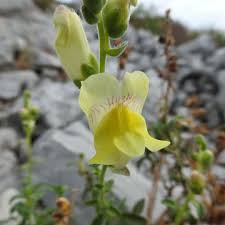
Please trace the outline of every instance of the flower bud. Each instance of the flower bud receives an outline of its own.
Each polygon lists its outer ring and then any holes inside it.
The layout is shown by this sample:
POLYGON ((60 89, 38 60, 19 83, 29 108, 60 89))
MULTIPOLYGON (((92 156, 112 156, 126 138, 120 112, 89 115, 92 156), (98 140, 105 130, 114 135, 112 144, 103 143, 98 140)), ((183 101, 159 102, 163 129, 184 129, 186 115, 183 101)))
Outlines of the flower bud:
MULTIPOLYGON (((102 11, 103 19, 105 28, 110 37, 114 39, 121 37, 125 32, 127 29, 129 21, 130 16, 129 13, 130 4, 130 0, 108 0, 104 7, 102 11)), ((135 4, 136 0, 132 0, 133 4, 135 4)))
POLYGON ((89 46, 86 35, 83 28, 81 21, 79 17, 75 12, 63 5, 61 5, 56 8, 54 15, 54 19, 53 17, 55 27, 57 32, 55 42, 55 47, 57 54, 60 59, 65 71, 73 82, 84 80, 86 78, 82 71, 82 66, 87 64, 94 67, 96 72, 97 68, 97 62, 96 58, 92 53, 89 46))
POLYGON ((23 108, 20 113, 21 119, 24 120, 29 120, 30 118, 30 113, 28 109, 27 108, 23 108))
POLYGON ((194 194, 200 194, 202 193, 204 189, 206 184, 205 179, 203 175, 197 171, 193 171, 191 176, 189 180, 189 186, 191 190, 194 194))
POLYGON ((96 24, 98 21, 98 16, 93 13, 90 11, 88 9, 84 4, 82 7, 82 12, 83 16, 85 19, 87 23, 93 25, 91 24, 96 24))
POLYGON ((103 6, 104 2, 103 0, 83 0, 83 5, 86 6, 87 9, 94 14, 98 14, 101 10, 103 6))
POLYGON ((198 160, 200 165, 203 170, 208 170, 213 163, 214 159, 214 155, 212 151, 208 150, 200 152, 199 157, 198 155, 198 160))

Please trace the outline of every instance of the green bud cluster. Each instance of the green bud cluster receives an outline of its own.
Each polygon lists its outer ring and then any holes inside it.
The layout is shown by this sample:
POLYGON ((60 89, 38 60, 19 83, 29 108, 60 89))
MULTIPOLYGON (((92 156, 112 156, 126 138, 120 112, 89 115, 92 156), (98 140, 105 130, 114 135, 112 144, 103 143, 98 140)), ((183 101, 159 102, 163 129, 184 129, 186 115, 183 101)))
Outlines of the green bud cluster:
POLYGON ((101 11, 105 3, 105 0, 83 0, 82 12, 85 19, 87 23, 92 24, 96 24, 98 21, 98 15, 101 11))
POLYGON ((195 139, 196 143, 198 146, 198 152, 197 152, 193 155, 193 159, 196 161, 198 169, 202 171, 206 171, 212 166, 214 159, 214 155, 212 151, 208 149, 207 150, 207 145, 206 141, 204 137, 200 135, 197 135, 195 139))
POLYGON ((195 170, 192 173, 188 183, 189 183, 189 187, 191 191, 195 194, 199 194, 198 195, 202 194, 202 193, 204 189, 206 184, 205 177, 199 172, 195 170))
POLYGON ((99 14, 102 13, 103 20, 105 29, 110 38, 114 39, 119 38, 126 32, 129 23, 130 15, 130 6, 136 6, 138 2, 138 0, 83 0, 82 12, 85 19, 87 23, 91 24, 95 24, 98 23, 99 18, 99 14))
POLYGON ((37 119, 39 114, 39 110, 35 107, 31 105, 30 100, 31 97, 29 92, 27 91, 25 91, 23 97, 24 106, 22 110, 21 111, 20 115, 22 123, 23 128, 26 134, 27 134, 31 135, 35 127, 35 123, 37 119))

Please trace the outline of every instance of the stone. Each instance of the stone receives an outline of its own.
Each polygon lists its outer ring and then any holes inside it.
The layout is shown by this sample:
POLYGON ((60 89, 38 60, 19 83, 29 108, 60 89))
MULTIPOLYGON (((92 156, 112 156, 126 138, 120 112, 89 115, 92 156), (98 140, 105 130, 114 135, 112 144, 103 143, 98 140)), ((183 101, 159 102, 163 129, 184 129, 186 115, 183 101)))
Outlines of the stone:
POLYGON ((149 76, 150 80, 150 87, 148 97, 147 97, 143 111, 143 114, 146 119, 147 122, 149 123, 154 122, 157 120, 159 113, 159 101, 165 92, 166 88, 165 82, 159 77, 156 71, 152 70, 149 70, 145 73, 149 76))
POLYGON ((8 188, 13 187, 18 187, 18 182, 17 165, 17 161, 15 156, 10 150, 6 149, 1 149, 0 154, 0 178, 1 182, 0 187, 0 194, 8 188))
MULTIPOLYGON (((14 188, 9 188, 0 194, 0 221, 6 220, 9 219, 10 215, 10 211, 11 207, 10 203, 9 203, 12 198, 13 197, 18 194, 18 190, 14 188)), ((18 224, 18 221, 14 220, 12 220, 3 224, 5 225, 14 225, 18 224)))
MULTIPOLYGON (((54 82, 49 79, 43 79, 36 88, 32 89, 31 93, 32 99, 32 104, 38 108, 40 112, 40 118, 39 123, 37 129, 39 130, 38 133, 40 134, 45 131, 46 128, 56 128, 63 127, 72 122, 76 120, 82 119, 83 115, 80 109, 78 102, 78 90, 72 82, 68 82, 62 83, 58 82, 54 82)), ((19 112, 23 106, 23 102, 21 97, 15 104, 13 108, 9 109, 8 113, 8 117, 1 120, 13 120, 12 126, 18 128, 18 124, 19 120, 19 112)))
POLYGON ((211 64, 209 65, 211 66, 216 70, 220 70, 225 69, 225 59, 224 61, 225 55, 225 47, 223 48, 221 48, 215 51, 213 55, 209 58, 208 57, 207 63, 211 64))
POLYGON ((216 47, 215 43, 212 37, 206 34, 202 34, 204 35, 201 35, 195 39, 183 44, 182 45, 178 47, 177 51, 180 56, 184 57, 189 54, 192 53, 190 54, 198 53, 205 57, 207 57, 213 53, 215 51, 216 47))
POLYGON ((33 2, 30 0, 15 0, 17 1, 12 0, 9 0, 5 1, 1 1, 0 4, 0 14, 17 13, 21 13, 21 12, 29 10, 34 7, 33 2))
POLYGON ((30 88, 34 87, 38 80, 38 78, 33 71, 32 71, 26 70, 28 71, 13 71, 5 72, 0 74, 0 100, 8 101, 16 99, 21 94, 22 90, 26 89, 27 88, 31 89, 30 88))
MULTIPOLYGON (((92 145, 90 144, 88 136, 74 135, 58 130, 50 130, 43 135, 35 144, 33 150, 34 154, 34 158, 38 159, 38 162, 35 167, 34 172, 34 181, 44 183, 42 182, 47 182, 51 184, 64 185, 77 190, 76 201, 76 224, 81 225, 86 224, 90 224, 92 219, 94 218, 94 213, 90 208, 82 206, 82 204, 79 200, 84 189, 84 182, 83 178, 79 176, 77 171, 76 162, 80 153, 85 153, 92 149, 92 145)), ((55 196, 48 194, 45 199, 45 203, 51 206, 55 205, 55 196)), ((78 133, 80 129, 86 130, 82 128, 80 123, 76 124, 78 125, 73 124, 73 128, 70 127, 68 132, 74 131, 75 126, 78 133)))
POLYGON ((0 131, 0 153, 1 151, 1 150, 6 149, 14 150, 18 147, 19 141, 17 133, 13 129, 9 128, 1 128, 0 131))
POLYGON ((62 66, 58 57, 57 56, 50 53, 43 51, 38 50, 40 49, 36 49, 31 53, 32 55, 32 64, 33 64, 35 68, 39 69, 43 68, 58 69, 62 68, 62 66))

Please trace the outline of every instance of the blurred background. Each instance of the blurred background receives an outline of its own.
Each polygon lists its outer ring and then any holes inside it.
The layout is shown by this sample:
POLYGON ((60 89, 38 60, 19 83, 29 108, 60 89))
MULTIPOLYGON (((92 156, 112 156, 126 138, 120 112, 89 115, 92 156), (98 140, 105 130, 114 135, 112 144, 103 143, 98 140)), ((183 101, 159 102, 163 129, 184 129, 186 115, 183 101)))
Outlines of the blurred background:
MULTIPOLYGON (((67 166, 73 164, 80 153, 84 151, 88 159, 93 153, 92 135, 88 128, 86 120, 78 105, 77 99, 79 92, 68 79, 54 51, 54 37, 55 33, 52 21, 52 14, 57 4, 64 3, 73 8, 78 12, 82 1, 26 0, 0 0, 0 219, 6 218, 8 213, 8 201, 20 189, 21 181, 20 166, 27 162, 26 149, 22 140, 24 136, 21 126, 19 115, 22 105, 22 94, 25 89, 30 89, 32 96, 32 102, 41 110, 37 128, 33 137, 34 154, 38 161, 34 173, 34 181, 39 182, 48 182, 56 184, 65 184, 82 190, 85 182, 80 178, 75 167, 67 166)), ((151 79, 151 89, 144 110, 144 114, 149 124, 157 120, 159 112, 158 102, 165 90, 164 81, 158 75, 159 69, 164 67, 166 62, 161 41, 165 31, 165 10, 171 9, 172 24, 175 41, 175 50, 177 57, 178 69, 174 78, 176 85, 174 92, 170 100, 171 108, 171 115, 182 115, 195 121, 196 132, 206 135, 210 146, 220 148, 213 172, 223 184, 225 179, 225 115, 225 0, 142 0, 140 5, 133 11, 128 32, 124 38, 129 41, 129 56, 121 64, 121 60, 110 58, 108 62, 107 71, 116 74, 126 71, 141 70, 147 73, 151 79), (194 96, 199 100, 198 104, 189 106, 194 96)), ((115 183, 115 194, 119 199, 128 198, 127 205, 131 205, 139 199, 147 196, 152 183, 148 176, 131 164, 130 168, 132 176, 128 178, 114 175, 115 183)), ((96 27, 83 24, 92 50, 98 55, 98 44, 96 27)), ((88 224, 87 212, 79 202, 78 205, 78 224, 88 224)), ((157 195, 157 206, 153 217, 157 218, 163 210, 161 203, 163 188, 157 195)), ((46 202, 54 202, 50 195, 46 202)), ((189 138, 189 134, 183 138, 189 138)))

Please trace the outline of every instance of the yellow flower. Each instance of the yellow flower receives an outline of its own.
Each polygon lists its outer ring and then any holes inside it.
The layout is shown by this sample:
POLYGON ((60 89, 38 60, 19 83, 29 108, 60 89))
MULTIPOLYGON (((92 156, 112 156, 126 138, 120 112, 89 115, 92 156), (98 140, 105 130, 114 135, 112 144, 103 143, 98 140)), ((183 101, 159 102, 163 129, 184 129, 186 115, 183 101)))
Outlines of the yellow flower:
POLYGON ((123 80, 119 81, 113 76, 106 74, 100 74, 94 75, 83 81, 80 93, 79 102, 81 107, 88 119, 90 128, 92 129, 94 136, 94 143, 96 151, 96 155, 90 160, 91 164, 113 165, 119 167, 125 166, 130 159, 134 157, 143 155, 146 147, 153 152, 157 151, 168 146, 171 142, 158 140, 150 136, 148 132, 145 120, 141 114, 143 106, 149 90, 149 78, 142 72, 137 71, 132 73, 126 73, 123 80))
POLYGON ((58 56, 59 57, 66 72, 72 81, 80 81, 86 79, 90 75, 98 72, 98 65, 97 61, 95 57, 92 53, 89 46, 86 35, 83 28, 81 21, 78 15, 71 9, 63 5, 61 5, 56 8, 53 19, 56 30, 55 48, 58 56), (90 72, 91 74, 85 74, 86 71, 90 72))

